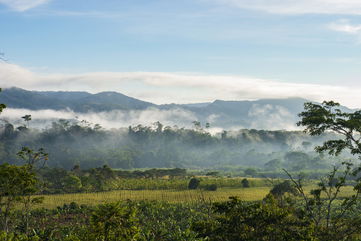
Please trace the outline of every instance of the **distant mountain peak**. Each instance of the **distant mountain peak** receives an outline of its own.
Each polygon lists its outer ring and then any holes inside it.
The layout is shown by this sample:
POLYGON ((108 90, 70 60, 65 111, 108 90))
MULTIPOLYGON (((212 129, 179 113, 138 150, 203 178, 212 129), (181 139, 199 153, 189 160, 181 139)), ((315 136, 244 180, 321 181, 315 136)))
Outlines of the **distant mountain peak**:
POLYGON ((212 102, 185 104, 174 104, 158 105, 131 97, 125 95, 114 91, 106 91, 93 94, 86 92, 64 91, 30 91, 14 87, 5 89, 0 94, 0 103, 5 103, 10 108, 17 108, 35 110, 49 109, 56 110, 71 110, 77 113, 98 112, 107 112, 115 110, 126 111, 141 110, 157 111, 154 116, 159 117, 161 122, 165 118, 172 118, 172 123, 182 118, 187 122, 198 121, 202 123, 210 123, 212 127, 219 127, 227 129, 240 128, 269 129, 281 129, 287 126, 294 126, 298 119, 297 114, 303 111, 304 105, 308 100, 296 97, 280 99, 238 100, 222 100, 218 99, 212 102))
POLYGON ((15 87, 4 89, 2 93, 0 93, 0 103, 6 103, 9 108, 23 108, 32 110, 51 109, 59 110, 62 109, 70 109, 77 112, 84 112, 93 111, 97 112, 102 111, 108 111, 117 109, 121 110, 138 109, 145 109, 151 106, 154 106, 154 104, 136 99, 114 91, 102 92, 95 94, 91 94, 87 92, 71 91, 30 91, 15 87))

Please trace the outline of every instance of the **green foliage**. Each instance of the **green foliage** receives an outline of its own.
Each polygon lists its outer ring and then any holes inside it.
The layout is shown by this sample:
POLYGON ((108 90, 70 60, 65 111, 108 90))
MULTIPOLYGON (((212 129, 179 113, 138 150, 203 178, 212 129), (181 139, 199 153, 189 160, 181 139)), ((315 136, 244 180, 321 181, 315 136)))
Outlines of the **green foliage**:
POLYGON ((43 148, 41 148, 37 151, 35 151, 28 147, 22 147, 21 152, 20 150, 17 154, 25 163, 27 165, 31 168, 35 168, 36 166, 37 165, 43 167, 44 167, 46 162, 48 159, 48 155, 43 148))
POLYGON ((263 165, 265 166, 268 170, 279 170, 281 168, 282 162, 280 159, 273 159, 263 165))
POLYGON ((80 178, 74 175, 67 175, 64 179, 64 191, 67 193, 73 193, 81 191, 82 187, 82 183, 80 178))
POLYGON ((306 153, 298 151, 293 151, 285 154, 284 158, 286 162, 287 168, 288 168, 295 171, 301 170, 308 166, 309 166, 311 159, 306 153))
POLYGON ((28 165, 23 166, 19 166, 4 164, 0 166, 0 217, 1 219, 0 228, 6 232, 9 228, 9 224, 12 213, 17 203, 23 203, 24 205, 25 216, 27 215, 28 207, 31 203, 34 203, 40 201, 38 198, 30 198, 32 194, 36 193, 37 189, 37 183, 38 181, 34 172, 30 169, 28 165))
POLYGON ((91 229, 94 236, 94 240, 102 240, 106 241, 117 240, 135 240, 139 235, 138 219, 136 217, 136 213, 135 209, 120 205, 122 203, 112 203, 110 204, 99 205, 93 213, 91 217, 91 229))
POLYGON ((218 187, 216 184, 208 184, 210 185, 206 185, 204 188, 205 190, 210 191, 216 191, 218 187))
POLYGON ((200 183, 200 180, 196 178, 191 178, 188 185, 188 189, 197 189, 200 183))
MULTIPOLYGON (((357 208, 359 201, 359 196, 361 192, 361 180, 360 176, 361 168, 354 168, 354 164, 351 161, 343 162, 341 168, 335 166, 331 172, 319 182, 318 188, 311 190, 310 196, 306 194, 303 187, 302 178, 295 179, 286 171, 288 175, 300 194, 303 198, 303 212, 312 221, 316 228, 316 235, 323 238, 321 240, 349 240, 355 238, 354 234, 358 232, 361 228, 360 210, 357 208), (351 179, 355 180, 354 187, 354 195, 345 199, 339 200, 339 195, 341 191, 351 179)), ((321 105, 312 103, 305 103, 305 111, 298 115, 302 118, 298 125, 305 127, 305 131, 312 135, 317 136, 327 132, 333 132, 338 134, 337 139, 325 141, 321 146, 316 147, 316 151, 321 152, 327 151, 330 155, 338 155, 345 149, 349 150, 351 154, 361 156, 361 145, 360 141, 361 127, 361 111, 357 111, 353 112, 349 111, 345 112, 341 110, 340 104, 332 101, 324 101, 321 105)))
POLYGON ((148 241, 167 241, 165 240, 180 241, 187 240, 191 241, 200 240, 196 238, 197 234, 191 228, 192 223, 197 221, 204 220, 206 217, 207 206, 203 205, 187 204, 172 204, 164 202, 148 201, 143 201, 135 204, 138 210, 138 214, 141 226, 141 240, 148 241))
POLYGON ((361 186, 358 182, 354 187, 354 194, 346 198, 340 198, 339 195, 342 189, 347 186, 347 183, 353 175, 356 175, 361 171, 357 169, 353 170, 353 164, 349 162, 342 163, 342 168, 334 167, 332 171, 319 182, 317 188, 311 190, 309 195, 305 191, 302 177, 295 179, 288 173, 289 176, 293 184, 293 188, 297 188, 297 192, 302 198, 302 202, 298 207, 300 213, 312 223, 315 228, 315 236, 319 237, 320 240, 353 240, 355 233, 358 233, 361 228, 361 221, 360 217, 361 213, 357 205, 360 205, 359 198, 361 190, 361 186))
MULTIPOLYGON (((286 153, 301 145, 303 141, 318 142, 326 137, 312 138, 300 132, 243 130, 227 132, 227 136, 211 135, 203 129, 192 129, 164 126, 160 123, 153 126, 132 126, 127 129, 105 130, 96 125, 84 121, 70 120, 58 120, 49 127, 42 130, 31 129, 23 126, 19 129, 15 125, 8 123, 2 123, 0 135, 1 143, 0 154, 1 160, 19 161, 14 156, 15 152, 25 146, 37 151, 40 147, 44 147, 51 158, 46 164, 52 167, 61 167, 69 170, 77 164, 86 169, 107 165, 113 168, 129 169, 136 168, 206 168, 223 170, 225 165, 232 167, 232 171, 244 166, 256 168, 264 168, 266 163, 275 159, 282 159, 286 153)), ((315 170, 311 163, 303 168, 315 170)), ((311 159, 315 157, 315 153, 307 153, 311 159)), ((280 168, 285 167, 283 161, 280 168)))
POLYGON ((340 104, 332 101, 324 101, 321 105, 312 103, 305 103, 305 111, 299 114, 302 119, 296 124, 306 127, 305 131, 314 136, 320 135, 328 131, 334 132, 344 137, 344 139, 335 139, 324 142, 322 146, 319 146, 315 149, 320 152, 326 151, 330 154, 338 155, 345 149, 350 150, 352 154, 361 155, 361 144, 358 136, 361 134, 361 111, 349 112, 341 111, 340 104))
POLYGON ((214 208, 215 216, 203 222, 194 223, 193 230, 199 233, 199 237, 206 238, 211 241, 228 241, 251 240, 315 240, 312 238, 313 228, 307 222, 303 222, 294 215, 291 207, 279 207, 274 199, 269 198, 263 202, 247 203, 240 200, 238 198, 232 197, 230 201, 222 203, 215 204, 214 208))
POLYGON ((40 238, 37 236, 33 236, 29 237, 28 235, 18 234, 6 232, 0 232, 0 240, 7 241, 40 241, 40 238))
POLYGON ((207 171, 206 176, 219 176, 219 172, 215 171, 210 171, 212 172, 208 172, 207 171))
POLYGON ((254 168, 249 168, 245 170, 244 169, 244 174, 248 176, 254 176, 258 173, 257 172, 254 168))
POLYGON ((290 182, 292 181, 287 180, 275 185, 274 186, 271 190, 270 193, 276 197, 280 197, 287 193, 295 195, 299 194, 297 188, 290 182))
POLYGON ((242 187, 247 188, 251 187, 250 186, 250 184, 247 178, 244 178, 244 180, 243 178, 241 182, 242 186, 242 187))

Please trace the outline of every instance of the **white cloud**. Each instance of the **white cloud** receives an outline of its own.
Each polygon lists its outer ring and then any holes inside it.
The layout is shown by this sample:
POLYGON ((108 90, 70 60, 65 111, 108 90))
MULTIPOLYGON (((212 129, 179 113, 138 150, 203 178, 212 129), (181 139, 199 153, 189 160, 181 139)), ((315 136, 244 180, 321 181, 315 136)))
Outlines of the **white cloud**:
POLYGON ((336 22, 329 24, 329 28, 332 30, 340 32, 343 32, 348 34, 359 35, 361 34, 361 24, 356 25, 350 24, 349 20, 343 19, 336 22))
POLYGON ((250 128, 258 129, 277 130, 285 129, 292 130, 297 129, 295 122, 295 116, 291 114, 288 110, 280 106, 267 104, 265 105, 254 104, 249 111, 248 115, 251 119, 250 128))
MULTIPOLYGON (((146 126, 154 126, 154 123, 161 122, 164 126, 193 128, 193 121, 198 120, 196 114, 188 110, 176 107, 176 108, 165 110, 154 108, 149 108, 145 110, 135 110, 127 111, 117 110, 102 112, 94 112, 80 113, 69 110, 38 110, 20 109, 6 108, 0 116, 0 123, 3 121, 11 123, 17 126, 25 124, 21 117, 25 115, 31 115, 32 119, 30 123, 31 128, 36 128, 43 129, 51 126, 52 122, 56 122, 60 119, 75 121, 80 121, 84 120, 92 125, 99 124, 105 129, 120 128, 131 126, 136 126, 140 124, 146 126)), ((295 124, 295 117, 284 108, 279 106, 267 105, 260 105, 254 104, 248 113, 249 123, 242 126, 232 126, 225 129, 230 130, 237 130, 247 128, 257 129, 278 130, 284 129, 291 130, 300 130, 295 124)), ((225 127, 221 125, 213 124, 219 116, 212 114, 206 118, 208 123, 209 121, 212 127, 206 130, 212 134, 221 133, 225 127)))
POLYGON ((36 127, 43 128, 50 125, 52 121, 56 121, 60 119, 73 120, 85 120, 90 123, 95 124, 99 124, 106 129, 115 128, 127 127, 131 125, 134 126, 140 124, 148 126, 152 126, 155 122, 159 121, 166 126, 172 126, 177 125, 181 127, 188 127, 192 126, 192 121, 197 120, 197 117, 192 112, 177 108, 169 110, 161 110, 154 108, 149 108, 145 110, 139 110, 125 111, 117 110, 106 112, 102 112, 96 113, 92 112, 86 113, 77 113, 70 110, 63 110, 59 111, 53 110, 40 110, 38 111, 26 109, 18 109, 6 108, 1 115, 1 120, 5 120, 17 124, 23 124, 21 117, 29 114, 32 116, 31 127, 36 127))
POLYGON ((207 0, 210 1, 214 1, 224 5, 228 5, 244 9, 248 9, 253 10, 262 11, 275 14, 340 14, 361 15, 361 1, 357 0, 207 0))
POLYGON ((50 0, 0 0, 0 4, 3 4, 7 6, 16 11, 21 11, 19 12, 25 11, 43 4, 47 3, 50 0))
POLYGON ((104 91, 117 91, 133 97, 156 103, 188 103, 212 101, 216 99, 231 100, 248 100, 264 98, 276 98, 301 97, 316 101, 329 100, 334 100, 350 107, 360 107, 361 103, 361 88, 354 87, 313 84, 289 83, 279 81, 240 76, 218 75, 207 75, 183 73, 141 72, 99 72, 79 74, 45 74, 35 73, 27 69, 17 65, 5 63, 0 63, 0 87, 9 87, 13 86, 33 90, 55 90, 99 92, 104 91))
POLYGON ((349 20, 345 19, 342 19, 335 22, 329 24, 328 27, 329 29, 334 31, 339 32, 350 35, 351 36, 355 36, 356 38, 356 44, 361 44, 361 24, 351 24, 349 20))

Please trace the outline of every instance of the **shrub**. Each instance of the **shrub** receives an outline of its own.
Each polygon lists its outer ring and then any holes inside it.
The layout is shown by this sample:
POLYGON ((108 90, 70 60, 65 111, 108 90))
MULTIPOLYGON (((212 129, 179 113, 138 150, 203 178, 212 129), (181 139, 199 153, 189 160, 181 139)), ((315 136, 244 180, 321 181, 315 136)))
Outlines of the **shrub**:
POLYGON ((298 192, 296 188, 294 187, 290 181, 287 180, 283 182, 275 185, 270 192, 273 195, 277 197, 279 197, 285 194, 286 193, 288 193, 296 195, 298 192))
POLYGON ((256 170, 252 168, 247 168, 249 169, 244 170, 244 174, 248 176, 254 176, 258 173, 257 172, 256 170))
POLYGON ((91 240, 102 240, 106 241, 115 240, 135 240, 135 237, 138 236, 140 231, 139 226, 139 222, 137 218, 136 211, 134 208, 130 208, 125 206, 122 206, 121 203, 111 203, 99 205, 93 213, 90 220, 91 230, 92 235, 91 240))
POLYGON ((250 186, 250 184, 247 178, 243 178, 245 179, 242 179, 241 183, 243 188, 249 188, 250 186))
POLYGON ((197 189, 200 183, 200 180, 196 178, 192 178, 189 182, 188 187, 188 189, 197 189))
POLYGON ((208 184, 210 185, 206 185, 204 188, 205 190, 210 191, 216 191, 218 187, 217 186, 216 184, 208 184))

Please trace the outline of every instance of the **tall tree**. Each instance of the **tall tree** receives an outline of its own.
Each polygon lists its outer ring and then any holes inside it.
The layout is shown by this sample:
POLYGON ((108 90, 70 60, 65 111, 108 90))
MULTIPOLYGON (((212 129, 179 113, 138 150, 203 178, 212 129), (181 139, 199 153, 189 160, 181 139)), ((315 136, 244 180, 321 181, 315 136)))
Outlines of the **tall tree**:
POLYGON ((304 126, 306 132, 313 136, 321 135, 326 132, 333 132, 339 134, 341 138, 327 141, 320 146, 316 147, 316 150, 320 152, 326 151, 332 155, 338 155, 345 149, 350 150, 352 154, 361 157, 361 111, 347 112, 341 110, 340 104, 332 101, 325 101, 321 104, 310 103, 305 103, 305 110, 298 115, 303 119, 296 124, 299 126, 304 126))
MULTIPOLYGON (((4 164, 0 166, 0 213, 1 221, 0 223, 1 229, 7 232, 9 229, 9 225, 11 214, 15 207, 15 204, 19 202, 24 204, 28 204, 28 197, 36 192, 37 190, 36 186, 38 181, 34 172, 30 170, 27 165, 19 166, 4 164)), ((28 212, 24 212, 24 217, 27 225, 28 218, 28 212)), ((36 202, 39 200, 30 198, 30 202, 36 202)), ((24 208, 28 210, 29 205, 24 208)))
MULTIPOLYGON (((349 162, 343 162, 341 167, 334 167, 332 171, 318 184, 318 188, 311 190, 311 195, 306 194, 300 179, 296 180, 286 171, 291 180, 301 195, 304 201, 305 213, 312 219, 318 233, 326 240, 344 240, 349 240, 356 231, 361 229, 361 224, 360 213, 358 208, 361 191, 361 167, 354 168, 354 163, 349 162), (338 198, 342 188, 346 186, 351 178, 354 183, 354 191, 353 195, 347 198, 342 199, 338 198), (333 204, 338 200, 343 200, 337 205, 333 204)), ((298 115, 303 119, 296 124, 299 126, 304 126, 306 132, 313 136, 317 136, 328 132, 332 132, 338 134, 335 139, 326 141, 322 145, 315 148, 317 152, 327 152, 331 155, 338 155, 344 150, 349 150, 351 154, 356 155, 361 159, 361 111, 342 111, 340 104, 332 101, 325 101, 321 104, 311 103, 312 102, 305 103, 305 110, 298 115)))
MULTIPOLYGON (((0 114, 3 110, 4 109, 6 108, 6 105, 1 103, 0 104, 0 114)), ((1 87, 0 89, 0 93, 2 91, 1 87)))

